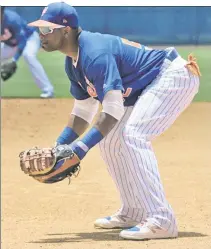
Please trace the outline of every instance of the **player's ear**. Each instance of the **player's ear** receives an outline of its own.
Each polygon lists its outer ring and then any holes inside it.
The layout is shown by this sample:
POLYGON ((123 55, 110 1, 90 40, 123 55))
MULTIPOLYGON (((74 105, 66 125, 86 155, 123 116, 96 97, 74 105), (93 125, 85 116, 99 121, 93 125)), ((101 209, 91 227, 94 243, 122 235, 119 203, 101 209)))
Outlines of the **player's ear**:
POLYGON ((64 36, 67 38, 69 35, 71 28, 67 26, 67 27, 64 28, 64 36))

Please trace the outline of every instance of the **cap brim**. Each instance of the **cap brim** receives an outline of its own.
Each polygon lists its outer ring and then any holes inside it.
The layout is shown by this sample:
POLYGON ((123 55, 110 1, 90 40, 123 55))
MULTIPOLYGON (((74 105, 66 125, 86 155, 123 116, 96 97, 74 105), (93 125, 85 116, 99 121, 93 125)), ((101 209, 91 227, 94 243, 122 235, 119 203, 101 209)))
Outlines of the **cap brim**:
POLYGON ((43 20, 38 20, 30 23, 28 23, 28 26, 39 27, 46 27, 57 28, 61 28, 66 26, 60 25, 53 23, 43 20))

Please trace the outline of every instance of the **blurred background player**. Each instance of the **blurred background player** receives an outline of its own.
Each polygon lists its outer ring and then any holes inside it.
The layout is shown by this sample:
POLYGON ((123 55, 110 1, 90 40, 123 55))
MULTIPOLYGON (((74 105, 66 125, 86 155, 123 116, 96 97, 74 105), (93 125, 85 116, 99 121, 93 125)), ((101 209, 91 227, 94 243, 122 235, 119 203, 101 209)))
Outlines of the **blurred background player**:
POLYGON ((1 44, 1 65, 12 58, 12 63, 15 67, 17 62, 21 55, 22 55, 24 59, 28 65, 31 72, 34 80, 37 86, 41 89, 42 93, 40 95, 41 98, 50 98, 54 96, 54 89, 45 72, 43 67, 36 57, 40 47, 40 41, 39 36, 35 28, 27 26, 26 22, 15 12, 11 10, 6 9, 5 7, 1 7, 1 34, 0 38, 1 44))

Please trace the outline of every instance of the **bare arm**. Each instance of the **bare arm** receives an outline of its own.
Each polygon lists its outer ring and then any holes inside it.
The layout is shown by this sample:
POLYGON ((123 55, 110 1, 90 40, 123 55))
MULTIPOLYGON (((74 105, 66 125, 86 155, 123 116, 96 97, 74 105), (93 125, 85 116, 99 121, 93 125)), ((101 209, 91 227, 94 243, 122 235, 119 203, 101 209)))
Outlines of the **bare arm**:
POLYGON ((90 98, 89 99, 81 100, 75 100, 74 106, 70 115, 67 126, 64 129, 60 135, 57 139, 56 144, 70 144, 77 139, 80 135, 84 133, 84 132, 92 121, 94 117, 97 112, 99 103, 97 102, 99 101, 90 98))
POLYGON ((104 137, 111 131, 118 121, 117 119, 116 119, 112 116, 107 113, 103 112, 101 112, 98 119, 97 120, 94 126, 94 127, 100 131, 100 132, 104 137))
POLYGON ((73 129, 75 133, 79 136, 83 134, 88 127, 89 125, 89 123, 83 119, 73 114, 71 114, 69 119, 68 122, 67 126, 73 129))
POLYGON ((71 145, 71 149, 73 150, 80 159, 83 159, 87 152, 93 147, 97 144, 108 134, 124 115, 124 111, 123 100, 121 91, 117 90, 114 91, 111 91, 107 93, 102 104, 103 105, 103 109, 94 125, 82 138, 71 145))
MULTIPOLYGON (((94 127, 98 129, 104 137, 109 133, 118 121, 117 119, 116 119, 112 116, 106 113, 102 112, 101 112, 95 124, 94 123, 94 127)), ((86 130, 89 126, 89 123, 81 118, 72 114, 71 113, 67 126, 73 129, 75 133, 79 136, 81 136, 86 130)))

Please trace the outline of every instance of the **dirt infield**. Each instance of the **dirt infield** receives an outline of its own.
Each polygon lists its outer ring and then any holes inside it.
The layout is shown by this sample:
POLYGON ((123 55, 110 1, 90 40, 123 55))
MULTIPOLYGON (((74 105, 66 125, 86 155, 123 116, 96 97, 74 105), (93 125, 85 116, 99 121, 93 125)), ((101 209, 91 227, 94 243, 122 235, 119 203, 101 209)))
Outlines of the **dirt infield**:
POLYGON ((186 110, 168 131, 154 142, 154 146, 160 165, 160 170, 167 197, 174 209, 178 219, 179 231, 179 239, 137 242, 121 240, 118 236, 119 230, 97 230, 93 228, 93 221, 99 217, 111 214, 119 208, 119 199, 114 184, 109 176, 105 165, 98 153, 98 148, 94 148, 83 161, 82 170, 78 178, 73 180, 70 186, 67 180, 54 185, 41 184, 23 174, 19 168, 18 153, 22 150, 35 145, 48 146, 53 144, 59 133, 66 123, 72 104, 72 100, 59 99, 45 100, 36 100, 2 99, 2 106, 2 221, 2 249, 34 249, 38 248, 49 249, 59 248, 64 249, 103 249, 107 248, 124 249, 168 249, 211 249, 211 148, 210 144, 211 138, 211 103, 194 103, 186 110))

